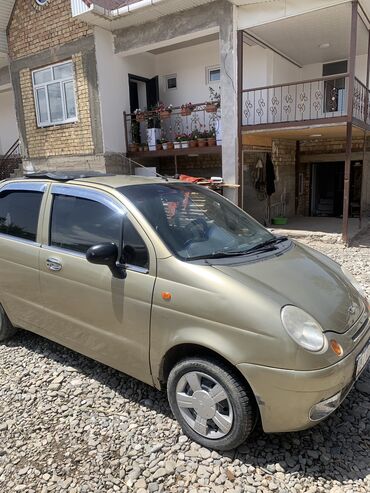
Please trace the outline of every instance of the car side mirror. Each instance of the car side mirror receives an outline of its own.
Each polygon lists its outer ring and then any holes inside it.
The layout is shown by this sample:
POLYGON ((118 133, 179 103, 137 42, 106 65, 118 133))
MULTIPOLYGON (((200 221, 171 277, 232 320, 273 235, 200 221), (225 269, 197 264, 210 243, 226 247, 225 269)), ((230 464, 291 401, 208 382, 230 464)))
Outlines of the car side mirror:
POLYGON ((114 243, 103 243, 101 244, 95 245, 89 248, 86 253, 86 258, 90 263, 98 265, 104 265, 108 266, 111 271, 113 276, 121 279, 125 279, 127 275, 126 269, 124 265, 118 262, 118 254, 119 254, 117 245, 114 243))

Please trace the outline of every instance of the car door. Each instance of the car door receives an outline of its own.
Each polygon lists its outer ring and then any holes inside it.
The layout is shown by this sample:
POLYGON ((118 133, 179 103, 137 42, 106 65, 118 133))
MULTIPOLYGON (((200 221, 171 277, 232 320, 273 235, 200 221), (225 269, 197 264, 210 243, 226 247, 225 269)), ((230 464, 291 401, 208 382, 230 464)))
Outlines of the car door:
POLYGON ((154 249, 149 239, 121 202, 104 191, 71 185, 53 184, 50 191, 44 225, 45 232, 40 257, 41 289, 46 316, 44 330, 48 337, 77 351, 142 380, 152 384, 149 362, 149 339, 151 304, 156 272, 156 262, 154 249), (127 267, 127 276, 124 280, 114 277, 108 266, 89 264, 85 255, 88 248, 93 245, 108 242, 121 243, 121 228, 122 220, 124 225, 123 236, 127 267))
POLYGON ((37 225, 41 224, 40 215, 42 214, 44 193, 47 187, 46 183, 26 181, 5 182, 0 188, 0 301, 13 324, 22 328, 37 329, 41 324, 43 310, 40 291, 39 278, 40 230, 37 225))

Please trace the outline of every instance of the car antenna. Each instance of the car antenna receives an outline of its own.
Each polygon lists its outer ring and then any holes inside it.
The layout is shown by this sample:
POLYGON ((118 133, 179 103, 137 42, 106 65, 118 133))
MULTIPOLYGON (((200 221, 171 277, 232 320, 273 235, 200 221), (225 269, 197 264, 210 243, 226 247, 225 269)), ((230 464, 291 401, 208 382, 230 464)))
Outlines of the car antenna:
MULTIPOLYGON (((129 162, 130 170, 131 173, 132 169, 131 165, 133 165, 138 166, 146 169, 146 166, 142 165, 142 164, 135 161, 130 158, 126 158, 129 162)), ((156 172, 155 171, 155 175, 160 178, 168 182, 168 177, 167 177, 156 172)))

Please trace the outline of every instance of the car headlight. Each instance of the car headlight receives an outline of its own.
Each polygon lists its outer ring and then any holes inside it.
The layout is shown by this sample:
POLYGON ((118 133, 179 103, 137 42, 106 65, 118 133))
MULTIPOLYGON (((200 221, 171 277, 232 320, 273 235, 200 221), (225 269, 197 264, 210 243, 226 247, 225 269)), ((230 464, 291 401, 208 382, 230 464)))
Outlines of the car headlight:
POLYGON ((352 274, 343 267, 341 265, 341 269, 343 274, 358 292, 360 295, 366 299, 366 293, 359 282, 356 279, 352 274))
POLYGON ((306 350, 316 352, 323 349, 326 339, 321 326, 314 318, 303 310, 293 305, 287 305, 281 309, 281 317, 282 323, 289 335, 295 342, 306 350))

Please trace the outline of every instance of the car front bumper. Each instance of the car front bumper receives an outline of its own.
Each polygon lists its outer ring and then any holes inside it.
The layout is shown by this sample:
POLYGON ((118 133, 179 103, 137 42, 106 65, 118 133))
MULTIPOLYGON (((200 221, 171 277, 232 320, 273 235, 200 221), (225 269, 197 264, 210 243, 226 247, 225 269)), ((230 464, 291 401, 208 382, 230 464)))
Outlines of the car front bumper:
POLYGON ((352 352, 335 364, 323 369, 308 371, 300 371, 280 369, 242 363, 237 366, 248 382, 254 393, 260 412, 264 432, 288 432, 302 430, 313 426, 324 419, 339 406, 346 396, 359 376, 356 372, 357 360, 370 343, 369 329, 366 334, 352 352), (327 400, 340 393, 334 408, 321 418, 314 420, 310 418, 310 414, 320 402, 327 400))

